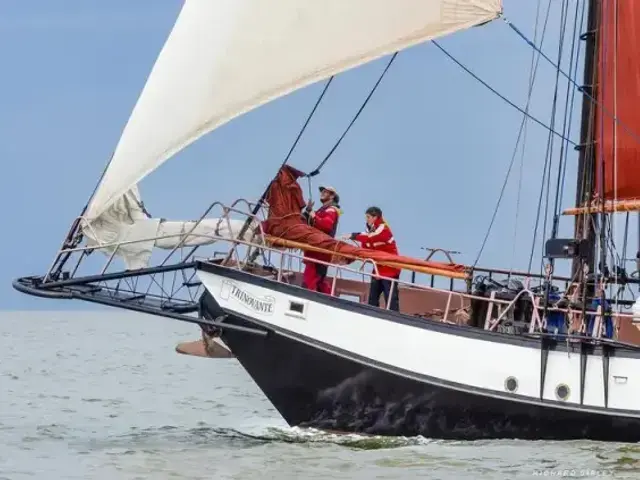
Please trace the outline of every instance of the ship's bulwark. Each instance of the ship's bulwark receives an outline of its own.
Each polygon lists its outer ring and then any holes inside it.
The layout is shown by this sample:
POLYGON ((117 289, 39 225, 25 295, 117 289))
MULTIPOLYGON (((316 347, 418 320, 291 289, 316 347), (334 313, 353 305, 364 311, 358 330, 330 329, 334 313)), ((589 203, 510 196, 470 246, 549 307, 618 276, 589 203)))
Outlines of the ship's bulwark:
MULTIPOLYGON (((510 438, 552 440, 588 439, 607 441, 640 442, 640 419, 626 418, 533 405, 472 394, 411 379, 376 368, 272 332, 267 337, 225 329, 222 334, 223 340, 289 425, 339 431, 394 436, 422 436, 430 438, 472 440, 486 438, 510 438)), ((207 292, 203 299, 203 314, 213 319, 220 314, 219 307, 207 292)), ((237 325, 255 327, 249 320, 231 315, 225 321, 237 325)), ((467 358, 460 361, 474 361, 467 358)))

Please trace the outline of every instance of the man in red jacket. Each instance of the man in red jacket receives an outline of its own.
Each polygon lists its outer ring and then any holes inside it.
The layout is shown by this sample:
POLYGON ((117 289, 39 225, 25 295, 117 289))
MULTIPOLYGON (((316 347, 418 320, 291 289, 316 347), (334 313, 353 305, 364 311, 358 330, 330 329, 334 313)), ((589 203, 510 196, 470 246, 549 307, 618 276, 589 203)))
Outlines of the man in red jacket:
MULTIPOLYGON (((332 187, 328 187, 320 186, 320 199, 322 206, 314 212, 313 209, 313 201, 309 200, 305 209, 302 215, 308 224, 329 235, 335 238, 340 213, 339 208, 339 196, 336 190, 332 187)), ((304 259, 305 267, 303 275, 303 287, 315 291, 327 294, 331 294, 331 286, 325 280, 327 274, 328 266, 323 264, 312 261, 308 261, 307 259, 319 260, 327 263, 331 262, 331 255, 309 251, 304 251, 304 259)))
MULTIPOLYGON (((392 233, 388 225, 383 218, 381 209, 377 207, 371 207, 366 210, 365 216, 367 227, 367 232, 359 233, 353 233, 346 237, 361 243, 363 248, 385 252, 396 255, 398 254, 397 246, 392 233)), ((400 276, 401 270, 396 268, 378 265, 378 275, 374 275, 371 279, 368 303, 374 306, 379 306, 379 299, 381 294, 384 294, 385 306, 388 304, 390 310, 399 311, 398 280, 400 276)))

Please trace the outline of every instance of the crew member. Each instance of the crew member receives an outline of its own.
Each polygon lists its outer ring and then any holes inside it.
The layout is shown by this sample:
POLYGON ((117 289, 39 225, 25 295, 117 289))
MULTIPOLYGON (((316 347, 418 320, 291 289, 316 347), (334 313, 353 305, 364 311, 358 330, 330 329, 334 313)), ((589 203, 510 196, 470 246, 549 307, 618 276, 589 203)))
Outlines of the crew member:
MULTIPOLYGON (((390 253, 391 254, 398 255, 398 249, 391 230, 385 221, 380 208, 374 206, 366 209, 365 216, 367 231, 362 233, 353 233, 345 237, 360 242, 363 248, 390 253)), ((373 275, 371 279, 368 303, 373 306, 379 306, 380 295, 384 294, 385 305, 389 305, 389 310, 399 311, 398 281, 400 276, 401 270, 393 267, 378 265, 378 275, 373 275)))
MULTIPOLYGON (((336 190, 332 187, 320 186, 320 201, 322 205, 317 211, 313 211, 313 201, 309 200, 305 209, 302 215, 308 224, 329 235, 335 237, 337 230, 340 212, 339 203, 339 196, 336 190)), ((315 262, 313 260, 331 263, 331 255, 312 251, 304 251, 304 257, 305 268, 303 275, 303 287, 315 291, 327 294, 331 294, 331 287, 326 280, 328 265, 315 262)))

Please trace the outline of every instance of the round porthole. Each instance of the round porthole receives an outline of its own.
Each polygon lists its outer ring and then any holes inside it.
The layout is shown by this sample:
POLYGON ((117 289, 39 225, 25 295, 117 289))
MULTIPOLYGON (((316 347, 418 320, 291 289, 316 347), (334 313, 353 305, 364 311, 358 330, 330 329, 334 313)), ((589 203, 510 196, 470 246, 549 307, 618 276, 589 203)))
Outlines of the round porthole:
POLYGON ((570 392, 570 390, 568 386, 564 384, 559 384, 556 388, 555 390, 556 396, 558 400, 565 401, 569 398, 570 392))
POLYGON ((505 383, 505 389, 510 392, 512 393, 516 391, 518 387, 518 383, 516 378, 511 376, 506 378, 505 383))

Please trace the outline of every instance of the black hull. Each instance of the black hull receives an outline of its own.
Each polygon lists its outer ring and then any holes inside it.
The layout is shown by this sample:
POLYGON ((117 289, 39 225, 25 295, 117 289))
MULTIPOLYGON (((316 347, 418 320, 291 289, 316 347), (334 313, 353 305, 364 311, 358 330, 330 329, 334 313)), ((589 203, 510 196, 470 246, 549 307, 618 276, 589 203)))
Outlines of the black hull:
MULTIPOLYGON (((347 432, 395 436, 422 436, 432 438, 467 440, 509 438, 547 440, 564 440, 585 439, 626 442, 640 442, 640 419, 530 404, 463 392, 394 374, 321 349, 301 341, 272 332, 264 336, 223 328, 221 337, 289 425, 347 432)), ((205 294, 202 314, 213 319, 221 313, 215 301, 205 294)), ((224 322, 245 327, 261 328, 257 322, 230 314, 224 322)))

